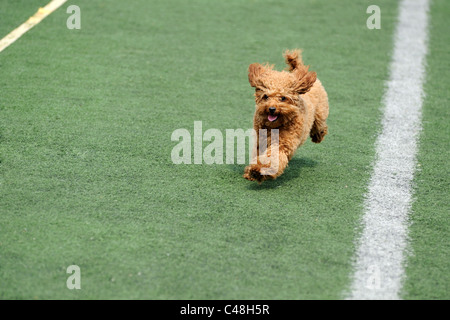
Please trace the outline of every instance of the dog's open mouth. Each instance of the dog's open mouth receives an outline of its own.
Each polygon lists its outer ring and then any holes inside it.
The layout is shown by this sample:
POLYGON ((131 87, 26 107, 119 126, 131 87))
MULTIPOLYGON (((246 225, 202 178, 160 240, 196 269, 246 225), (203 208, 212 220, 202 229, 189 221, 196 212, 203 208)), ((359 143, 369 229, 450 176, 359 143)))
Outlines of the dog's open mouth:
POLYGON ((277 120, 278 116, 276 115, 268 115, 268 120, 271 122, 273 122, 277 120))

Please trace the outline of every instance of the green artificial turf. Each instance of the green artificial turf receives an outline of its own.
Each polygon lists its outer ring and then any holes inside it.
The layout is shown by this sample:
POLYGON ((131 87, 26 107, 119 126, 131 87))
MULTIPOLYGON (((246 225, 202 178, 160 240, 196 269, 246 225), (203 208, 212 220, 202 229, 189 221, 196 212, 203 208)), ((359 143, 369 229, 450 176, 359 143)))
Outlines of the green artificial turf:
POLYGON ((0 54, 0 184, 0 299, 340 299, 350 280, 355 240, 362 212, 362 202, 374 156, 374 144, 380 122, 380 106, 392 51, 392 32, 397 12, 396 3, 381 0, 382 30, 369 30, 366 26, 366 2, 344 1, 175 1, 70 1, 0 54), (242 178, 244 165, 173 164, 170 155, 176 143, 170 140, 172 132, 181 127, 193 132, 194 121, 202 121, 203 129, 216 128, 225 134, 226 129, 251 128, 254 106, 253 93, 247 79, 247 68, 250 63, 267 61, 283 68, 283 49, 303 47, 305 61, 318 75, 328 92, 330 101, 329 136, 318 146, 308 141, 299 151, 282 177, 259 186, 242 178), (72 3, 81 8, 81 30, 67 30, 65 8, 72 3), (77 264, 81 270, 81 290, 68 290, 66 268, 77 264))
POLYGON ((423 130, 421 135, 416 178, 415 199, 412 210, 410 233, 410 256, 407 266, 407 276, 404 289, 404 298, 409 299, 441 299, 446 300, 450 298, 450 279, 449 272, 450 268, 449 259, 450 253, 449 240, 450 236, 448 192, 450 188, 449 177, 450 177, 449 164, 450 127, 449 97, 448 89, 450 85, 450 79, 447 71, 450 67, 450 38, 447 28, 448 15, 450 11, 450 2, 442 0, 436 0, 432 2, 431 12, 429 50, 427 61, 427 72, 425 88, 426 97, 423 106, 423 130))

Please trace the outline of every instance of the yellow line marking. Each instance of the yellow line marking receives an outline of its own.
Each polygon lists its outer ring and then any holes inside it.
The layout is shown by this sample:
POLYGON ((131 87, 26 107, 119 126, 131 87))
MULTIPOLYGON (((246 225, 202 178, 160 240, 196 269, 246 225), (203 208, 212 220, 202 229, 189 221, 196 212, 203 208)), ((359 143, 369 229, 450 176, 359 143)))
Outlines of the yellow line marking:
POLYGON ((66 2, 68 0, 51 0, 45 7, 41 8, 32 16, 25 22, 17 28, 12 31, 2 39, 0 41, 0 53, 6 48, 13 43, 25 33, 39 23, 50 14, 53 12, 66 2))

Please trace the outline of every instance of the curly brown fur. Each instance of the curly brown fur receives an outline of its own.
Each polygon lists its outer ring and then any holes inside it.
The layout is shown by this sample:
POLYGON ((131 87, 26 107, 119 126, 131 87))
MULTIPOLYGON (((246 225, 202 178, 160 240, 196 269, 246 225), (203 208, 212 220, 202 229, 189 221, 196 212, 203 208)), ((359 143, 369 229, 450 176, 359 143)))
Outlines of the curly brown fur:
POLYGON ((301 51, 298 49, 290 51, 286 51, 284 55, 288 70, 284 71, 275 71, 272 65, 251 64, 248 69, 248 74, 250 85, 255 88, 255 94, 256 108, 254 116, 254 126, 257 136, 260 129, 267 129, 267 148, 260 153, 260 146, 259 139, 256 140, 254 153, 255 157, 254 162, 245 168, 244 178, 253 181, 261 182, 268 179, 275 179, 283 173, 298 147, 311 137, 313 142, 320 143, 328 131, 326 121, 329 111, 328 98, 325 90, 315 72, 309 71, 309 66, 304 65, 301 56, 301 51), (271 142, 270 129, 279 129, 279 144, 278 171, 269 175, 262 174, 262 170, 271 166, 271 162, 265 161, 270 158, 271 148, 271 142))

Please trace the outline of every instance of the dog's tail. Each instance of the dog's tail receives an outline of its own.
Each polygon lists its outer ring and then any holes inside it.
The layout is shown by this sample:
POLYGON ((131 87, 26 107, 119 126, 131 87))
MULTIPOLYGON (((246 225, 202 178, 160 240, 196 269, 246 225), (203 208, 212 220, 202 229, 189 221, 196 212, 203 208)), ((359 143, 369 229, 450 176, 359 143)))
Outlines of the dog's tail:
POLYGON ((287 66, 288 64, 289 71, 293 73, 297 80, 293 83, 294 90, 301 94, 307 93, 314 84, 317 78, 317 73, 309 70, 309 66, 304 65, 301 55, 302 50, 298 49, 292 50, 286 50, 284 54, 285 59, 287 66))
POLYGON ((298 49, 293 49, 295 50, 286 50, 284 53, 285 61, 289 68, 289 71, 293 72, 292 71, 299 68, 299 67, 304 66, 302 59, 301 52, 302 54, 302 50, 298 49))

